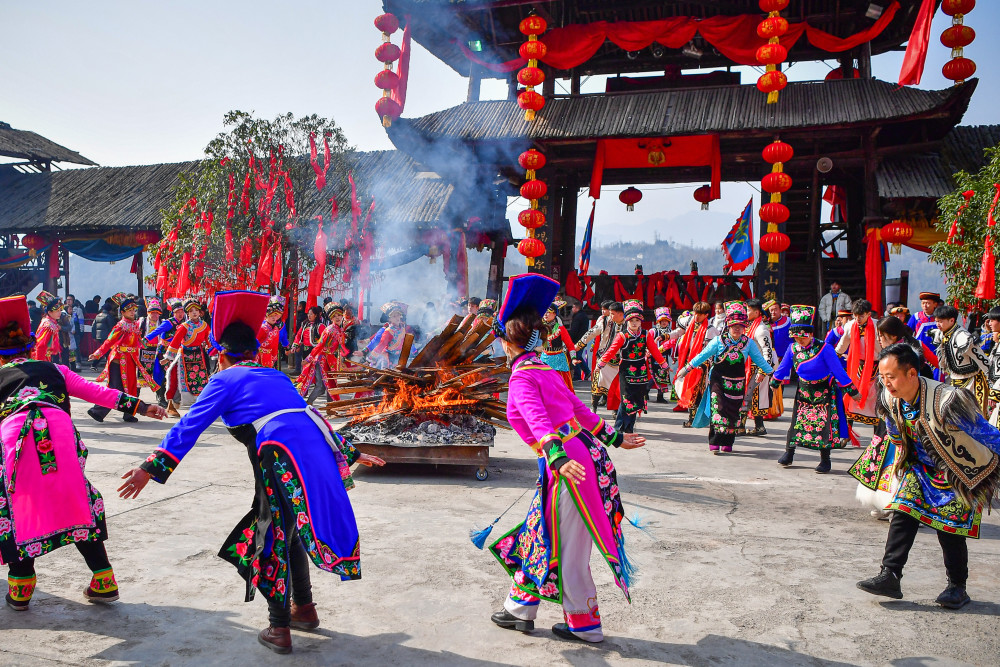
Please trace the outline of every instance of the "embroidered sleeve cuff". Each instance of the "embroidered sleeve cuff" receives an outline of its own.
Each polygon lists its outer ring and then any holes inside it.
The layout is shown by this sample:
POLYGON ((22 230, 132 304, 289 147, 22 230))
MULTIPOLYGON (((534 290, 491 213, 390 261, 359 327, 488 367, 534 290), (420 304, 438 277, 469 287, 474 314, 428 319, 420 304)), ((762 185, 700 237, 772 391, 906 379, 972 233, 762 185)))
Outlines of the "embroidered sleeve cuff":
POLYGON ((335 436, 348 465, 352 465, 357 461, 361 454, 360 450, 353 445, 349 439, 344 437, 339 434, 335 434, 335 436))
POLYGON ((855 388, 852 383, 845 388, 845 393, 857 400, 860 396, 860 392, 855 388))
POLYGON ((539 441, 550 469, 557 470, 570 459, 564 449, 562 439, 556 434, 549 434, 539 441))
POLYGON ((140 400, 136 397, 122 392, 116 404, 115 409, 130 415, 135 415, 140 405, 140 400))
POLYGON ((619 447, 624 440, 624 435, 616 431, 601 418, 595 427, 591 431, 594 436, 606 446, 610 446, 619 447))
POLYGON ((178 462, 175 458, 163 450, 157 448, 139 467, 145 471, 158 483, 164 484, 176 466, 178 462))

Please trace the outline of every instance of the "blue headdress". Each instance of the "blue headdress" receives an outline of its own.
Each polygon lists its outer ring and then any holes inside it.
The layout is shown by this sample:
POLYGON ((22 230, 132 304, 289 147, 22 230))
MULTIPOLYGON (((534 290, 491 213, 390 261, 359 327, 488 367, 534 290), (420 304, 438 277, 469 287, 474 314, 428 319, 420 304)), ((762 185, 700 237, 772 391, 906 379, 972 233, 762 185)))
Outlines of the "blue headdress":
POLYGON ((558 282, 540 274, 528 273, 514 276, 510 278, 507 291, 494 323, 494 333, 498 338, 506 339, 506 322, 515 311, 522 306, 531 306, 541 316, 550 306, 559 290, 560 286, 558 282))

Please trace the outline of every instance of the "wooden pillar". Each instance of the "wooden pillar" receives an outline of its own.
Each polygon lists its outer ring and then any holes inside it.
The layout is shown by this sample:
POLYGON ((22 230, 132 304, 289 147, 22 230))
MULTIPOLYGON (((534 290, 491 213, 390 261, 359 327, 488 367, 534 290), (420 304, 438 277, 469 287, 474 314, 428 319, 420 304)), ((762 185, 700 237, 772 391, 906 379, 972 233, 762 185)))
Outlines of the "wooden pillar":
POLYGON ((507 79, 508 93, 507 97, 508 101, 513 101, 517 99, 518 89, 518 82, 516 76, 516 72, 513 72, 508 75, 507 79))
POLYGON ((137 269, 136 273, 137 277, 137 295, 140 301, 144 301, 144 254, 141 248, 136 257, 136 265, 137 269))
POLYGON ((575 248, 575 237, 578 214, 578 189, 572 186, 565 186, 563 190, 563 210, 560 222, 561 229, 560 250, 561 254, 559 267, 560 271, 559 282, 564 282, 566 277, 575 266, 576 253, 575 248))
POLYGON ((506 238, 498 233, 494 238, 492 243, 486 297, 499 300, 501 294, 504 277, 504 269, 506 249, 506 238))
MULTIPOLYGON (((61 255, 60 257, 62 266, 64 270, 65 279, 64 281, 65 293, 64 298, 69 295, 70 291, 69 259, 69 252, 65 248, 61 248, 61 255)), ((52 293, 57 293, 54 289, 52 293)))
POLYGON ((816 303, 821 298, 824 292, 822 274, 822 253, 820 249, 822 242, 820 235, 821 195, 820 173, 814 166, 810 199, 811 208, 810 209, 809 260, 813 262, 816 279, 816 303))
POLYGON ((543 71, 545 75, 545 78, 542 85, 542 95, 547 99, 551 99, 555 92, 555 81, 556 71, 552 68, 547 66, 543 66, 543 71))
POLYGON ((474 63, 470 63, 469 81, 468 85, 467 102, 476 102, 480 100, 481 96, 481 92, 482 72, 480 66, 474 63))
POLYGON ((872 73, 871 61, 872 55, 870 42, 865 42, 860 48, 858 63, 858 68, 861 79, 872 79, 872 73))
POLYGON ((559 200, 557 184, 550 183, 548 195, 539 202, 540 207, 546 214, 546 224, 536 230, 535 237, 545 244, 545 253, 535 259, 534 264, 530 271, 552 277, 553 239, 554 224, 559 212, 559 200))
POLYGON ((581 94, 581 77, 578 70, 574 68, 571 74, 571 91, 570 89, 571 95, 577 96, 581 94))

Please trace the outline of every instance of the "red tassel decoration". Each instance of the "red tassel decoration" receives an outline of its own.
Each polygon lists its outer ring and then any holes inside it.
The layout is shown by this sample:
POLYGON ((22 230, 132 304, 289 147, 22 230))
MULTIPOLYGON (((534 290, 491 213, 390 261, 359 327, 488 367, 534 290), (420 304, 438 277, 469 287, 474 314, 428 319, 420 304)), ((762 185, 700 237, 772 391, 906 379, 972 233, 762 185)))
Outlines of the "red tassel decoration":
POLYGON ((978 282, 974 293, 975 297, 981 299, 992 300, 996 298, 995 272, 995 258, 993 250, 993 229, 996 224, 994 216, 995 210, 1000 199, 1000 184, 994 184, 995 195, 987 216, 988 226, 984 244, 984 250, 978 282))
POLYGON ((959 238, 963 231, 958 225, 959 219, 966 209, 975 193, 973 190, 968 190, 963 193, 965 201, 958 209, 954 220, 947 236, 946 243, 950 245, 962 245, 965 243, 959 238))
POLYGON ((181 264, 180 273, 176 282, 176 291, 181 295, 186 295, 190 290, 190 271, 191 251, 183 252, 181 264))

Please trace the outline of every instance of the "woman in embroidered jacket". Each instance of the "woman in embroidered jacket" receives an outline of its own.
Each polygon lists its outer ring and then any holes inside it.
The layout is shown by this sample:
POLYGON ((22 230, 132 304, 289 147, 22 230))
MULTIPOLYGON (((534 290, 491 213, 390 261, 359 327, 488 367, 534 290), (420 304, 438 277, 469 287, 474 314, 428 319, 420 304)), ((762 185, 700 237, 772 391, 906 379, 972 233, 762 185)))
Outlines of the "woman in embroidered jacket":
POLYGON ((341 360, 349 354, 345 342, 345 334, 341 327, 344 314, 343 308, 339 302, 330 302, 326 307, 327 315, 331 321, 324 331, 320 339, 304 362, 302 372, 297 379, 296 385, 300 393, 310 405, 322 394, 333 395, 337 386, 336 379, 331 373, 340 370, 341 360))
POLYGON ((619 355, 621 360, 618 376, 619 389, 621 400, 616 416, 615 429, 627 433, 633 433, 637 416, 640 412, 646 413, 650 378, 655 374, 658 384, 663 387, 668 381, 668 376, 666 360, 654 342, 654 334, 642 330, 643 312, 642 302, 635 300, 629 300, 624 303, 626 328, 617 334, 610 347, 601 358, 597 367, 598 371, 606 364, 619 355), (647 354, 658 364, 654 373, 650 373, 650 364, 647 360, 647 354))
POLYGON ((257 336, 260 347, 258 353, 257 362, 266 367, 277 369, 281 350, 289 346, 285 324, 281 319, 284 313, 284 299, 279 296, 273 296, 270 300, 265 318, 258 331, 257 336))
POLYGON ((151 478, 163 484, 206 429, 220 416, 232 435, 247 448, 257 486, 253 506, 226 541, 218 556, 233 564, 245 580, 247 602, 258 589, 268 600, 270 626, 259 633, 259 642, 281 654, 291 651, 289 628, 315 629, 319 623, 311 597, 308 561, 347 580, 361 577, 358 531, 346 490, 353 486, 348 466, 359 460, 368 465, 382 465, 382 460, 362 455, 338 434, 311 408, 306 405, 285 373, 252 362, 257 352, 256 331, 267 307, 268 295, 255 292, 231 291, 215 294, 212 328, 221 348, 220 371, 212 376, 203 393, 184 417, 168 433, 161 444, 141 466, 122 476, 128 481, 119 488, 123 498, 136 497, 151 478))
MULTIPOLYGON (((996 499, 1000 482, 1000 432, 987 422, 971 392, 919 376, 920 360, 913 349, 904 342, 883 349, 879 359, 879 370, 884 388, 879 405, 880 416, 885 420, 887 436, 897 452, 892 474, 899 482, 887 509, 893 512, 879 575, 857 583, 858 588, 872 594, 898 599, 903 597, 899 580, 921 523, 935 529, 943 555, 949 583, 935 601, 948 608, 959 608, 971 601, 965 589, 968 573, 968 538, 978 538, 982 511, 996 499)), ((872 489, 874 480, 867 474, 858 475, 851 471, 860 481, 872 489)), ((865 472, 878 469, 878 461, 860 467, 865 472)))
POLYGON ((189 298, 183 303, 188 319, 177 327, 176 331, 166 351, 164 358, 168 363, 166 397, 168 401, 167 416, 180 417, 177 408, 182 404, 185 393, 191 397, 191 402, 200 395, 208 381, 209 370, 207 350, 210 349, 208 325, 202 319, 202 305, 196 298, 189 298))
POLYGON ((162 351, 159 340, 154 336, 151 340, 149 336, 160 327, 162 312, 162 301, 158 298, 154 296, 145 298, 147 316, 139 320, 141 338, 139 342, 139 363, 159 387, 155 391, 159 404, 166 408, 165 387, 161 363, 162 351))
MULTIPOLYGON (((98 377, 97 382, 107 382, 110 388, 124 392, 130 395, 138 395, 140 386, 145 386, 156 392, 159 386, 140 362, 140 352, 142 336, 142 328, 136 317, 138 306, 138 297, 121 292, 112 296, 112 301, 118 306, 121 319, 116 323, 109 336, 89 358, 92 362, 108 354, 106 366, 98 377)), ((102 422, 110 411, 108 407, 96 405, 88 410, 88 414, 96 421, 102 422)), ((133 415, 126 414, 123 421, 130 422, 137 421, 133 415)))
POLYGON ((564 301, 555 300, 545 312, 542 317, 546 330, 542 341, 540 359, 555 370, 559 371, 568 387, 573 389, 572 378, 570 373, 571 363, 569 350, 574 348, 574 344, 567 330, 558 319, 557 312, 566 305, 564 301))
POLYGON ((406 335, 414 332, 405 323, 408 305, 397 301, 391 301, 383 305, 382 310, 389 320, 372 338, 366 349, 369 354, 372 366, 382 369, 387 369, 399 363, 405 341, 406 335))
POLYGON ((845 322, 844 333, 836 347, 837 355, 847 354, 847 371, 859 393, 857 397, 845 397, 845 407, 848 419, 873 426, 878 422, 875 405, 878 390, 877 385, 877 357, 882 348, 877 332, 876 325, 871 316, 872 308, 870 301, 860 299, 853 302, 851 309, 855 319, 845 322))
POLYGON ((747 389, 745 373, 748 358, 754 363, 762 375, 770 375, 774 370, 755 342, 745 335, 747 319, 747 306, 741 302, 726 303, 726 332, 710 341, 704 349, 678 371, 678 380, 683 379, 689 372, 707 362, 712 363, 708 373, 708 385, 703 394, 693 423, 694 427, 709 427, 709 450, 716 454, 731 452, 741 421, 747 389))
POLYGON ((790 334, 794 341, 774 373, 771 386, 776 387, 791 377, 793 369, 800 380, 792 413, 792 422, 786 435, 786 451, 778 461, 781 466, 791 466, 797 446, 820 451, 821 462, 814 470, 818 473, 828 473, 831 468, 830 449, 845 447, 850 438, 842 397, 844 391, 856 397, 857 391, 831 345, 818 340, 813 336, 813 316, 816 309, 810 306, 796 305, 791 308, 790 334))
POLYGON ((57 296, 43 290, 37 297, 45 312, 38 326, 32 356, 34 360, 57 362, 61 359, 62 349, 59 338, 60 327, 59 319, 63 309, 63 303, 57 296))
POLYGON ((656 403, 668 403, 663 391, 668 391, 671 387, 669 362, 670 362, 669 354, 677 346, 677 340, 670 335, 673 329, 670 307, 659 307, 654 310, 654 326, 649 329, 649 339, 647 343, 648 347, 656 347, 668 364, 663 367, 666 374, 663 378, 656 378, 654 383, 657 389, 656 403))
MULTIPOLYGON (((686 318, 682 315, 678 320, 678 328, 671 333, 671 338, 680 339, 677 345, 678 365, 681 369, 703 351, 704 347, 713 339, 719 335, 719 331, 709 321, 711 307, 707 302, 701 301, 693 305, 690 317, 686 318)), ((673 408, 673 412, 688 412, 689 416, 683 426, 688 428, 692 426, 707 385, 706 375, 699 369, 695 369, 688 375, 678 373, 675 379, 674 386, 678 399, 677 405, 673 408)))
POLYGON ((532 631, 540 599, 563 604, 564 621, 551 628, 556 635, 566 639, 599 642, 603 637, 594 581, 589 568, 591 549, 595 544, 627 599, 630 567, 624 556, 624 539, 621 528, 624 513, 618 489, 615 468, 606 451, 605 444, 629 449, 642 446, 646 440, 633 434, 623 435, 609 428, 566 387, 558 373, 540 361, 532 350, 544 328, 540 318, 559 288, 559 284, 537 273, 511 277, 505 301, 498 315, 495 331, 501 339, 512 366, 507 413, 511 426, 538 456, 539 479, 526 519, 490 546, 490 551, 514 580, 502 610, 492 615, 492 621, 504 628, 532 631))
POLYGON ((83 595, 91 602, 112 602, 118 599, 118 590, 103 542, 108 537, 103 497, 85 476, 87 451, 70 417, 70 395, 130 414, 141 414, 160 419, 164 409, 141 402, 136 397, 87 381, 64 366, 26 358, 33 345, 26 297, 22 295, 0 299, 0 563, 9 566, 7 605, 18 612, 27 609, 36 584, 34 559, 66 544, 74 544, 94 574, 83 595))

